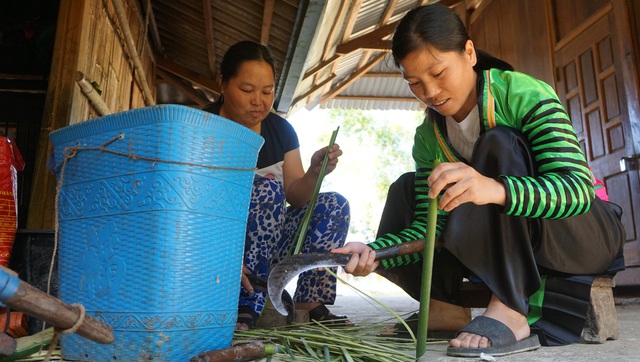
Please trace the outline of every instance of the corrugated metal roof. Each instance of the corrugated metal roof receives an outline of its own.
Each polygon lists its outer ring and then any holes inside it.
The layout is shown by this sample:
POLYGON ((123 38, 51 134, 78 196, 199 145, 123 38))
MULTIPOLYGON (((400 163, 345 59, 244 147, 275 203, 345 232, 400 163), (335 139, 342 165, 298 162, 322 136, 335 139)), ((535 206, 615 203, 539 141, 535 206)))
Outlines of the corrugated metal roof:
MULTIPOLYGON (((411 9, 421 4, 438 0, 364 0, 360 2, 353 0, 338 1, 322 0, 273 0, 274 7, 270 23, 264 23, 265 5, 270 2, 259 0, 235 0, 231 1, 208 0, 195 1, 183 0, 153 0, 152 4, 162 49, 156 52, 172 62, 194 73, 180 76, 187 83, 198 84, 196 77, 201 76, 214 81, 215 75, 210 66, 202 4, 210 1, 214 35, 216 71, 227 48, 241 39, 259 41, 265 25, 270 27, 268 45, 277 61, 277 72, 283 77, 278 82, 278 90, 287 89, 286 95, 278 92, 276 97, 284 99, 281 105, 276 98, 277 110, 287 113, 303 107, 311 108, 319 104, 324 108, 331 107, 374 109, 421 109, 420 103, 415 101, 389 55, 373 66, 369 66, 379 55, 389 51, 387 42, 393 29, 387 26, 399 20, 411 9), (314 23, 304 21, 314 14, 321 18, 314 23), (305 49, 306 59, 299 59, 301 49, 305 49), (283 72, 283 67, 289 72, 295 64, 295 74, 283 72)), ((164 87, 158 87, 158 97, 167 96, 170 100, 185 100, 164 87)))
POLYGON ((372 0, 365 0, 363 2, 354 27, 351 37, 356 37, 365 33, 369 32, 377 27, 384 12, 387 6, 388 1, 372 0))
MULTIPOLYGON (((153 0, 152 6, 162 47, 158 55, 214 81, 216 75, 212 73, 208 60, 206 32, 202 1, 184 0, 153 0)), ((261 35, 265 2, 261 0, 212 1, 211 6, 212 24, 214 33, 216 72, 227 48, 241 40, 261 41, 261 35)), ((286 58, 299 4, 299 0, 275 0, 270 28, 268 45, 276 60, 277 74, 282 74, 282 68, 286 58)))
POLYGON ((362 100, 340 99, 332 99, 319 107, 323 109, 328 108, 351 109, 376 110, 421 110, 423 109, 418 102, 400 101, 395 101, 387 100, 383 101, 377 100, 362 100))

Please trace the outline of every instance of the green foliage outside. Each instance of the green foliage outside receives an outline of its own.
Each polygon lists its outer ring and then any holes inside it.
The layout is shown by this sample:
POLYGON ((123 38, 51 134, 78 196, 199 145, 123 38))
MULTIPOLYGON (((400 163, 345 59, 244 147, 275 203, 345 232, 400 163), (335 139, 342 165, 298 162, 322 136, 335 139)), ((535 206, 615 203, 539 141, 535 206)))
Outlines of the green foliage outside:
POLYGON ((306 169, 313 151, 327 145, 334 130, 339 126, 340 128, 336 141, 344 152, 335 171, 324 179, 321 191, 336 191, 344 195, 350 202, 352 217, 348 241, 372 242, 375 236, 389 185, 403 173, 415 170, 411 154, 414 131, 422 120, 424 113, 417 111, 386 111, 327 109, 314 109, 313 111, 294 115, 290 120, 300 137, 302 159, 306 169))

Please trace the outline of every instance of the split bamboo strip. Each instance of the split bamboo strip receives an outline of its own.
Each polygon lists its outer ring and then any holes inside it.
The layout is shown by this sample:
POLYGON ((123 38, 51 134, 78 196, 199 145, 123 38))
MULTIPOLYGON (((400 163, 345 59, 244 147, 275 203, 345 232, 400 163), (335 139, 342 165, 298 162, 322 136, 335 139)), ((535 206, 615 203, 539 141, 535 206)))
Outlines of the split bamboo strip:
POLYGON ((295 255, 300 253, 306 236, 308 226, 315 207, 316 200, 325 174, 328 161, 328 157, 331 149, 335 142, 339 128, 338 126, 333 132, 322 163, 320 172, 311 198, 307 206, 306 211, 293 239, 294 241, 290 250, 289 255, 295 255))
POLYGON ((340 277, 335 273, 329 269, 325 268, 329 274, 333 276, 337 280, 344 284, 348 286, 355 291, 360 295, 368 298, 386 310, 391 314, 398 320, 400 324, 404 325, 405 329, 409 332, 410 337, 414 344, 416 343, 416 337, 413 332, 404 319, 400 317, 400 316, 387 306, 382 303, 373 297, 367 294, 361 290, 340 277))
POLYGON ((102 117, 111 113, 109 108, 104 101, 101 96, 93 87, 86 78, 82 72, 78 71, 77 74, 76 81, 85 96, 89 99, 91 103, 102 117))
MULTIPOLYGON (((426 344, 428 328, 429 307, 430 303, 431 285, 432 271, 436 229, 438 196, 429 200, 428 211, 428 215, 426 229, 425 246, 423 253, 422 285, 421 289, 419 315, 418 331, 416 349, 416 359, 419 359, 426 351, 426 344)), ((440 164, 440 159, 435 159, 433 163, 433 170, 440 164)))

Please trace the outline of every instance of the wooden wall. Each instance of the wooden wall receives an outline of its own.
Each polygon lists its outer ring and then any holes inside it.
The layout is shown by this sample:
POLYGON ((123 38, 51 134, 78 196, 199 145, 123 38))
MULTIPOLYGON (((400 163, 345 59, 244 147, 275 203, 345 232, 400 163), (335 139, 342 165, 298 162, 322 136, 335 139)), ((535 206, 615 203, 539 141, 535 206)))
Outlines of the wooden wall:
POLYGON ((134 72, 134 64, 119 20, 114 5, 117 1, 122 3, 132 38, 139 54, 149 88, 154 90, 155 67, 150 49, 145 39, 144 15, 141 11, 136 0, 61 0, 49 84, 44 112, 32 187, 27 224, 27 229, 54 229, 56 183, 54 176, 47 166, 47 160, 50 153, 48 133, 62 127, 100 116, 81 91, 76 81, 79 72, 83 73, 91 82, 95 82, 102 92, 102 98, 112 113, 154 104, 155 95, 151 93, 151 99, 145 99, 139 79, 134 72))
POLYGON ((477 47, 481 48, 510 63, 518 71, 527 73, 552 85, 554 84, 554 75, 549 32, 545 2, 541 1, 484 0, 477 9, 471 13, 467 20, 469 32, 477 47))
POLYGON ((636 0, 553 0, 539 1, 483 0, 475 10, 466 13, 466 22, 477 47, 484 49, 512 64, 516 70, 532 75, 552 85, 568 111, 589 165, 596 176, 605 182, 610 200, 623 208, 622 222, 626 230, 625 259, 626 270, 616 275, 617 286, 632 287, 640 285, 640 191, 640 174, 637 163, 630 162, 626 168, 620 167, 620 159, 640 154, 640 103, 638 99, 639 89, 640 30, 637 25, 640 19, 640 3, 636 0))
MULTIPOLYGON (((102 91, 102 96, 109 109, 114 113, 144 106, 145 102, 140 85, 134 78, 134 66, 124 38, 114 6, 112 1, 96 0, 90 0, 88 3, 89 11, 84 17, 89 25, 83 32, 79 51, 78 70, 85 74, 92 82, 96 82, 102 91)), ((142 59, 143 68, 150 88, 155 88, 151 81, 155 78, 154 67, 148 42, 144 41, 144 20, 145 16, 136 5, 138 1, 131 0, 122 2, 125 9, 131 34, 142 59)), ((72 112, 70 122, 71 124, 99 116, 87 99, 80 91, 79 87, 75 87, 72 112)), ((146 104, 156 103, 151 100, 146 104)))

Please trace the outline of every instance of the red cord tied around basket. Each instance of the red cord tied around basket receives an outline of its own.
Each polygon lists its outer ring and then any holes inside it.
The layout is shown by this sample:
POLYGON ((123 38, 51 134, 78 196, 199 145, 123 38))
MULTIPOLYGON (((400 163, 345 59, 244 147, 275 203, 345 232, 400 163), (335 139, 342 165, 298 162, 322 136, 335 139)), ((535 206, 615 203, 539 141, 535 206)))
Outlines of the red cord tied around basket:
POLYGON ((17 171, 22 171, 25 165, 21 155, 14 141, 7 137, 0 136, 0 265, 7 266, 9 261, 14 242, 17 226, 17 171))

